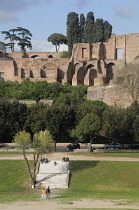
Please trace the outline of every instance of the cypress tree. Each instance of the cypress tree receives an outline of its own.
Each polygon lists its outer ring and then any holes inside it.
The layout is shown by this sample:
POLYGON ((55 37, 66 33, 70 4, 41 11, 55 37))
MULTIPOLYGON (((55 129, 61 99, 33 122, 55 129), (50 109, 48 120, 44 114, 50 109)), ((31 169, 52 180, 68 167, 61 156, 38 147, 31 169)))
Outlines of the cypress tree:
POLYGON ((84 14, 81 14, 80 17, 80 23, 81 37, 81 43, 84 43, 85 39, 84 41, 85 31, 85 19, 84 14))
POLYGON ((101 19, 96 19, 96 21, 94 25, 96 25, 94 27, 95 31, 95 35, 93 41, 94 43, 99 42, 103 42, 104 40, 104 26, 103 19, 99 18, 101 19))
POLYGON ((93 12, 89 12, 87 15, 86 19, 85 34, 85 42, 88 43, 93 43, 94 29, 94 13, 93 12))
POLYGON ((73 44, 76 43, 80 43, 81 41, 81 32, 79 22, 78 14, 74 12, 70 12, 67 17, 67 33, 68 45, 69 55, 73 54, 72 53, 73 44))
POLYGON ((104 41, 107 42, 110 37, 112 33, 112 26, 108 21, 104 21, 104 41))

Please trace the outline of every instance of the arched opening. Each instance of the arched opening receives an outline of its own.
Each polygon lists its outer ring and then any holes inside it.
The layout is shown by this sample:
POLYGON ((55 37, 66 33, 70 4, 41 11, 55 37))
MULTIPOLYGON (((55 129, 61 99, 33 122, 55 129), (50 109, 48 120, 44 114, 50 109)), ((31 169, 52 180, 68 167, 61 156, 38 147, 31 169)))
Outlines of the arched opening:
POLYGON ((94 68, 94 65, 93 64, 89 64, 86 68, 85 73, 87 80, 87 84, 90 86, 94 86, 94 78, 97 78, 97 72, 94 68))
POLYGON ((78 63, 77 62, 74 66, 74 70, 73 74, 76 74, 74 73, 78 72, 79 67, 80 69, 80 64, 78 63))
POLYGON ((93 64, 89 64, 86 68, 86 70, 85 74, 89 71, 87 70, 94 68, 94 65, 93 64))
POLYGON ((112 63, 110 63, 107 65, 106 74, 106 84, 109 84, 110 80, 114 79, 113 66, 116 64, 112 63))
POLYGON ((4 81, 4 72, 0 72, 0 81, 4 81))
POLYGON ((69 62, 68 66, 67 77, 67 82, 71 84, 72 84, 72 80, 74 72, 74 67, 72 62, 69 62))
POLYGON ((33 72, 34 71, 30 70, 30 78, 34 78, 33 72))
POLYGON ((14 60, 13 62, 14 68, 14 76, 18 76, 18 69, 17 64, 14 60))
POLYGON ((46 78, 46 71, 43 69, 41 69, 40 74, 41 79, 42 78, 46 78))
POLYGON ((78 69, 77 78, 77 85, 82 84, 84 84, 84 72, 83 67, 81 67, 78 69))
POLYGON ((25 78, 25 71, 22 67, 21 70, 21 78, 25 78))
POLYGON ((51 55, 49 55, 48 58, 53 58, 53 56, 51 55))
POLYGON ((30 57, 33 58, 35 60, 40 59, 38 58, 42 58, 38 55, 34 55, 30 57))
POLYGON ((94 78, 97 78, 97 71, 96 70, 91 68, 90 70, 89 77, 89 84, 90 86, 94 86, 94 78))

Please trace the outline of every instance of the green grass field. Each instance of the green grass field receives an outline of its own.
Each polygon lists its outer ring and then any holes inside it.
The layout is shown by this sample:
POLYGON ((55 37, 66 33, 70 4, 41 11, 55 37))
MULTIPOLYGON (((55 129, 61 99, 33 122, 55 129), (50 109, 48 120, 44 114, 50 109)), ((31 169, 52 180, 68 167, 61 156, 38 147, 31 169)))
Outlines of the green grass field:
MULTIPOLYGON (((126 204, 134 203, 138 201, 139 193, 139 162, 99 161, 70 161, 70 168, 71 172, 69 188, 64 190, 56 191, 56 197, 62 198, 62 202, 66 202, 71 201, 76 199, 89 198, 100 199, 121 200, 120 204, 124 201, 123 206, 126 199, 126 204)), ((21 201, 35 201, 40 200, 40 189, 30 189, 30 181, 24 160, 0 160, 0 202, 2 203, 6 202, 21 201)))
POLYGON ((70 185, 69 189, 65 190, 62 196, 70 200, 75 199, 84 198, 107 199, 113 200, 122 199, 127 199, 129 204, 130 203, 134 202, 133 203, 138 201, 139 193, 139 162, 121 162, 102 161, 73 161, 70 166, 71 174, 70 185))
POLYGON ((71 154, 76 156, 79 155, 97 156, 105 156, 120 157, 137 157, 138 159, 139 155, 139 152, 132 153, 128 153, 127 151, 127 153, 123 152, 124 153, 120 152, 90 152, 92 153, 84 152, 76 152, 78 153, 73 153, 71 154))
POLYGON ((18 201, 22 200, 26 201, 33 200, 31 201, 38 199, 38 194, 32 189, 30 189, 30 181, 28 173, 26 169, 25 161, 23 160, 1 160, 0 163, 0 201, 1 203, 8 202, 18 201))

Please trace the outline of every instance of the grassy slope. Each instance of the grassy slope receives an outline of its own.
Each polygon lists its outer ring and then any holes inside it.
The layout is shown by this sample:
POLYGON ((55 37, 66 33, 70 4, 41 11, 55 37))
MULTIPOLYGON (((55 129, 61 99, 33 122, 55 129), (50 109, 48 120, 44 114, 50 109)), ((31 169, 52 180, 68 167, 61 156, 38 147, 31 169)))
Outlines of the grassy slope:
POLYGON ((139 163, 137 162, 126 162, 94 161, 73 161, 71 164, 70 169, 72 173, 71 175, 70 188, 66 190, 66 192, 62 194, 66 198, 75 199, 76 197, 79 198, 87 197, 103 199, 131 199, 128 201, 134 201, 134 202, 138 200, 139 190, 139 163))
POLYGON ((35 195, 33 190, 30 190, 30 185, 29 187, 30 181, 29 176, 26 168, 25 161, 23 160, 1 160, 0 163, 0 202, 8 202, 24 200, 35 200, 39 197, 38 196, 36 193, 35 195))
MULTIPOLYGON (((69 189, 62 190, 62 199, 69 200, 73 200, 77 198, 87 198, 110 199, 127 199, 131 202, 135 202, 138 200, 139 190, 139 162, 127 162, 111 161, 72 161, 70 164, 71 176, 69 189)), ((24 160, 0 160, 0 202, 7 202, 23 200, 36 200, 40 199, 40 190, 33 190, 29 189, 29 185, 30 181, 26 168, 24 160)))

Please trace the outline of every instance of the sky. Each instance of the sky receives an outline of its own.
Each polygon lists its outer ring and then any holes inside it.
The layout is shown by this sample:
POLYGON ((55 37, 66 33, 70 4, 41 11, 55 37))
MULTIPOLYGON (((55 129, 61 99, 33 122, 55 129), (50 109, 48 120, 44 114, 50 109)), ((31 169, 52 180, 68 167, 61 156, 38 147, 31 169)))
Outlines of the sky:
MULTIPOLYGON (((31 52, 55 52, 55 48, 47 39, 51 34, 56 33, 60 33, 66 36, 66 25, 67 17, 68 13, 72 12, 76 12, 79 16, 83 13, 86 18, 88 12, 93 12, 95 19, 101 18, 105 21, 106 19, 113 27, 112 33, 119 35, 133 33, 139 33, 139 0, 76 0, 0 0, 0 31, 7 31, 14 28, 18 27, 22 27, 27 29, 31 32, 33 36, 31 40, 33 47, 31 52)), ((61 44, 60 51, 67 50, 67 46, 61 44)), ((0 33, 0 41, 4 41, 4 35, 0 33)), ((19 50, 18 48, 15 50, 19 50)))

